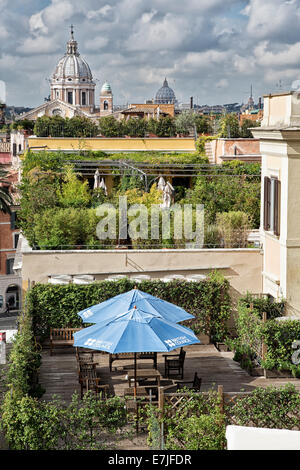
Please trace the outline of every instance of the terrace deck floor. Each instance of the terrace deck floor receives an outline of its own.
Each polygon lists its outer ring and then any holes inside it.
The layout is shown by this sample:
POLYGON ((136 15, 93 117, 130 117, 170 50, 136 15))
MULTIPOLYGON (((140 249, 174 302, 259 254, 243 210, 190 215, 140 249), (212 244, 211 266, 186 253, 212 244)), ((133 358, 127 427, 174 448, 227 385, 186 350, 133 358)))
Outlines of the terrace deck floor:
MULTIPOLYGON (((201 390, 206 391, 213 388, 217 389, 218 385, 223 385, 224 392, 250 391, 257 387, 266 387, 271 385, 279 387, 290 382, 300 391, 300 379, 274 378, 252 377, 233 360, 231 352, 220 352, 212 345, 194 345, 185 347, 186 355, 184 370, 184 380, 192 380, 195 372, 202 378, 201 390)), ((43 349, 39 381, 46 391, 42 400, 48 401, 52 399, 53 395, 60 396, 63 401, 69 402, 74 392, 80 393, 75 349, 69 348, 54 349, 54 353, 51 357, 49 349, 43 349)), ((133 368, 133 360, 114 361, 113 366, 114 371, 110 372, 108 362, 108 354, 95 354, 94 359, 98 364, 98 371, 103 383, 109 384, 111 393, 120 396, 124 396, 124 389, 128 386, 128 382, 125 378, 128 369, 133 368)), ((164 360, 162 354, 158 354, 158 370, 164 375, 164 360)), ((152 361, 146 361, 138 360, 138 368, 152 367, 152 361)), ((167 380, 163 380, 162 385, 169 383, 167 380)), ((174 355, 179 351, 173 351, 174 355)))

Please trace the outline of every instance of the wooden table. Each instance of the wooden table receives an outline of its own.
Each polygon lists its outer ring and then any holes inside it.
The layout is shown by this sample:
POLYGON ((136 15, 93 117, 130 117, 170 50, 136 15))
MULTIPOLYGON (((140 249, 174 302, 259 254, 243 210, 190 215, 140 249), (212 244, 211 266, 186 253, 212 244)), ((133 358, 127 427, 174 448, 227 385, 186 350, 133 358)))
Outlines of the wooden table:
MULTIPOLYGON (((157 381, 157 387, 160 387, 160 382, 161 376, 160 372, 156 369, 137 369, 136 372, 136 376, 137 380, 144 379, 156 379, 157 381)), ((128 379, 129 387, 131 387, 131 381, 134 380, 135 376, 135 372, 134 370, 130 370, 129 372, 128 370, 128 379)))

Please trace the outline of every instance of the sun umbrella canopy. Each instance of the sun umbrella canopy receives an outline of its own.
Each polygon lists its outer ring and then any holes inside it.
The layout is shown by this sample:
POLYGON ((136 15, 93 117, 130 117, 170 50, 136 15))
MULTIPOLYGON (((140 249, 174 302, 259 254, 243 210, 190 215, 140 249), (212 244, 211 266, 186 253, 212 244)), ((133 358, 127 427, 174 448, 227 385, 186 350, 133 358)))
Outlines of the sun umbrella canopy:
POLYGON ((167 352, 177 348, 182 347, 200 342, 192 330, 183 326, 166 320, 159 314, 146 312, 139 307, 137 307, 116 316, 114 319, 95 324, 78 332, 74 333, 74 347, 81 347, 105 351, 109 353, 136 352, 167 352))
POLYGON ((96 323, 101 322, 115 318, 119 313, 123 313, 131 309, 136 306, 151 314, 158 314, 168 321, 173 322, 178 322, 194 318, 194 316, 190 314, 183 309, 171 303, 158 298, 137 289, 133 289, 128 292, 116 296, 101 303, 83 310, 78 314, 85 323, 96 323))

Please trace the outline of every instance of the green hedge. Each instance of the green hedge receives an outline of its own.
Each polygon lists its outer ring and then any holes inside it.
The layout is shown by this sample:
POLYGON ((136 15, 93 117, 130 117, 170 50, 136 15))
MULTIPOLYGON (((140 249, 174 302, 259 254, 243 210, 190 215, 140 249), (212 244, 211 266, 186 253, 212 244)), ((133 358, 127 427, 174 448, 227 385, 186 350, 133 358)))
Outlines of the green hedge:
POLYGON ((127 422, 127 418, 124 399, 117 397, 112 397, 105 400, 100 400, 88 391, 81 400, 77 393, 73 394, 71 403, 62 402, 54 397, 51 401, 38 400, 27 395, 20 396, 14 392, 7 394, 5 402, 2 408, 0 427, 4 431, 6 440, 11 450, 102 450, 111 446, 111 441, 115 444, 120 440, 128 437, 125 426, 127 422))
POLYGON ((30 315, 26 314, 22 317, 20 317, 18 331, 13 342, 12 349, 9 356, 9 367, 7 372, 6 381, 8 387, 19 395, 23 396, 28 395, 32 397, 40 397, 44 391, 38 383, 38 372, 41 362, 41 352, 39 347, 35 340, 33 332, 32 320, 30 315))
POLYGON ((265 368, 271 370, 273 369, 291 371, 295 377, 300 378, 300 364, 293 364, 292 360, 292 356, 295 351, 292 346, 295 341, 300 341, 300 321, 294 320, 286 320, 282 321, 270 320, 265 323, 262 327, 262 335, 267 348, 267 352, 265 360, 262 364, 265 368))
POLYGON ((264 368, 268 370, 276 370, 289 371, 296 377, 300 377, 300 365, 294 364, 292 360, 292 356, 295 351, 292 346, 295 341, 300 341, 300 321, 294 320, 288 320, 280 321, 275 319, 284 315, 286 302, 283 300, 277 303, 268 298, 256 298, 248 294, 239 300, 238 313, 235 323, 237 335, 236 339, 230 342, 235 351, 234 360, 240 362, 241 366, 249 370, 253 368, 255 362, 260 364, 264 368), (266 346, 267 353, 264 360, 258 355, 263 342, 266 346), (262 319, 264 311, 267 315, 267 321, 264 323, 262 319))
MULTIPOLYGON (((82 323, 77 313, 85 308, 99 303, 121 293, 127 292, 135 287, 136 283, 128 279, 117 281, 101 281, 85 286, 71 284, 63 285, 37 284, 27 293, 27 301, 29 312, 33 319, 35 335, 45 338, 49 335, 50 327, 56 328, 65 327, 80 327, 82 323)), ((191 326, 196 333, 202 332, 210 335, 213 341, 222 341, 227 333, 227 324, 231 311, 231 305, 229 291, 229 282, 222 277, 213 273, 205 280, 200 282, 172 281, 167 283, 158 280, 144 281, 138 285, 139 289, 180 306, 190 313, 195 315, 196 319, 186 325, 191 326)))
POLYGON ((285 299, 278 302, 274 302, 273 298, 269 297, 257 297, 252 294, 248 292, 247 294, 239 299, 240 306, 244 306, 249 308, 251 303, 253 306, 253 310, 258 313, 259 317, 262 318, 264 311, 267 315, 267 319, 273 319, 282 316, 284 317, 286 304, 285 299))
MULTIPOLYGON (((180 407, 176 409, 171 403, 164 403, 164 427, 165 449, 170 450, 226 450, 226 438, 225 434, 227 425, 252 426, 263 428, 279 429, 300 430, 299 410, 300 404, 300 394, 292 384, 288 384, 281 387, 272 386, 264 388, 259 387, 248 393, 239 393, 230 400, 225 400, 222 413, 220 409, 220 397, 216 391, 210 390, 204 393, 196 393, 187 390, 181 398, 180 407)), ((153 449, 159 449, 160 439, 159 431, 160 427, 159 409, 152 407, 147 414, 147 421, 149 433, 148 441, 153 449)))

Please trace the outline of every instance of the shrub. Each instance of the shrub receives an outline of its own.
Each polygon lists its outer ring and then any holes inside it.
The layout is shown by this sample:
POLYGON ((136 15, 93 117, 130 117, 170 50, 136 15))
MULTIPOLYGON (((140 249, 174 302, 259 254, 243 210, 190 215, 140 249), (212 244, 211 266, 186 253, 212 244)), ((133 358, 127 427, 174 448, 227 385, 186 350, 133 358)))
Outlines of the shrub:
POLYGON ((263 362, 263 366, 268 367, 272 366, 272 368, 279 370, 287 370, 292 372, 295 377, 300 376, 300 365, 293 364, 292 360, 292 356, 295 351, 292 346, 295 341, 299 341, 300 337, 300 321, 294 320, 286 320, 282 321, 270 320, 262 325, 262 333, 263 339, 267 347, 267 352, 265 362, 263 362))
POLYGON ((76 208, 55 208, 44 210, 41 214, 37 214, 34 219, 34 238, 39 249, 72 249, 78 246, 100 248, 101 244, 96 235, 96 231, 97 225, 100 219, 96 214, 96 209, 76 208))
POLYGON ((33 130, 34 134, 38 137, 79 137, 77 138, 86 137, 94 137, 98 135, 99 130, 97 125, 88 118, 83 117, 79 116, 75 116, 72 118, 64 118, 59 116, 47 117, 49 116, 44 116, 37 119, 33 130))
POLYGON ((217 213, 216 218, 216 224, 223 241, 225 248, 240 248, 247 247, 248 243, 248 232, 251 226, 251 220, 248 214, 240 211, 231 211, 227 213, 217 213))
POLYGON ((84 395, 82 401, 77 394, 73 394, 71 403, 68 405, 59 401, 55 398, 48 402, 35 399, 26 395, 21 396, 15 393, 7 393, 2 409, 2 415, 1 426, 11 450, 94 450, 105 449, 107 439, 117 440, 116 431, 122 429, 127 422, 124 401, 118 397, 114 397, 103 400, 99 400, 89 392, 84 395))
POLYGON ((192 392, 187 390, 184 395, 180 397, 180 406, 174 411, 170 405, 165 404, 164 415, 165 441, 165 449, 170 450, 222 450, 226 448, 225 429, 225 420, 220 407, 220 398, 218 394, 211 390, 205 394, 192 392))
POLYGON ((251 224, 251 228, 258 228, 260 223, 260 193, 261 189, 260 174, 261 171, 260 166, 255 163, 250 164, 237 161, 232 162, 226 162, 221 165, 210 166, 208 175, 208 169, 204 167, 199 170, 199 176, 197 176, 193 189, 187 190, 184 202, 191 204, 203 204, 205 213, 205 224, 209 225, 216 224, 216 217, 217 213, 232 212, 240 211, 248 214, 251 224))
POLYGON ((10 366, 7 375, 7 382, 9 387, 19 396, 28 395, 34 397, 40 397, 43 391, 39 385, 37 379, 38 370, 41 363, 41 356, 39 348, 35 341, 32 326, 32 321, 30 315, 25 314, 23 318, 20 318, 19 330, 15 337, 10 355, 10 366))
POLYGON ((107 116, 99 119, 99 126, 100 132, 103 136, 108 137, 123 137, 125 134, 125 128, 123 122, 118 120, 112 116, 107 116))
POLYGON ((268 319, 273 319, 282 316, 284 316, 286 303, 285 300, 278 301, 274 301, 274 299, 269 296, 265 297, 258 297, 248 292, 248 293, 239 299, 239 304, 242 308, 242 306, 249 308, 251 304, 253 309, 258 315, 262 319, 264 311, 266 314, 268 319))
POLYGON ((299 414, 300 404, 300 394, 291 383, 281 387, 272 386, 264 388, 260 387, 255 388, 252 392, 239 396, 235 401, 228 401, 225 405, 225 410, 229 424, 235 424, 241 426, 252 426, 262 428, 300 430, 299 414), (230 422, 233 418, 233 423, 230 422))
POLYGON ((67 166, 63 175, 63 181, 60 189, 57 193, 58 197, 58 201, 62 207, 87 207, 91 200, 91 194, 89 189, 89 185, 87 180, 81 181, 78 176, 74 171, 72 167, 67 166))

